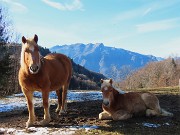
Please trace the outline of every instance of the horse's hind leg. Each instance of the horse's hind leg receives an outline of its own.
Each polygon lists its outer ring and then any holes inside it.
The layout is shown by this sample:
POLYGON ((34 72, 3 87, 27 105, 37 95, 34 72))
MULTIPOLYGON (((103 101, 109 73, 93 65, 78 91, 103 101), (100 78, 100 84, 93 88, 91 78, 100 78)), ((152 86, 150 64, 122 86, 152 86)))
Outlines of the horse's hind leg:
POLYGON ((56 93, 58 97, 58 104, 55 112, 59 112, 61 108, 62 104, 62 88, 61 88, 57 90, 56 89, 56 93))
POLYGON ((28 109, 29 113, 29 118, 27 122, 26 123, 26 127, 28 127, 33 126, 35 119, 36 119, 34 111, 34 106, 32 101, 33 99, 33 92, 28 90, 23 89, 23 92, 26 98, 27 102, 28 109))
POLYGON ((161 116, 168 116, 172 117, 173 115, 173 113, 171 113, 163 109, 161 109, 161 116))
POLYGON ((146 116, 156 116, 160 115, 161 111, 161 108, 160 107, 158 98, 153 94, 151 93, 143 93, 141 96, 141 97, 143 100, 147 108, 146 112, 146 116))
POLYGON ((146 116, 161 116, 159 115, 164 116, 173 116, 173 114, 164 110, 165 109, 161 109, 161 107, 160 107, 158 98, 153 94, 151 93, 143 93, 141 96, 148 109, 146 111, 146 116))
POLYGON ((156 116, 160 115, 160 112, 156 110, 151 109, 147 109, 146 112, 146 116, 156 116))
POLYGON ((66 97, 67 99, 67 93, 68 85, 67 84, 63 86, 62 87, 62 104, 59 114, 60 115, 66 112, 67 106, 67 102, 66 97))

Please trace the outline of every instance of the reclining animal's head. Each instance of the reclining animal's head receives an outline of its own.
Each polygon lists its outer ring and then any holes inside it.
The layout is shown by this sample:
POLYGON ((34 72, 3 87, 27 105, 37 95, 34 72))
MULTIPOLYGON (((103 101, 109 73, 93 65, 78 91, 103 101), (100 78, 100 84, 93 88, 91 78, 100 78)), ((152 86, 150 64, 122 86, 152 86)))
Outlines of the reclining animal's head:
POLYGON ((21 59, 21 66, 23 66, 25 64, 28 68, 31 74, 35 74, 38 73, 38 72, 40 68, 41 63, 40 62, 40 55, 38 46, 37 41, 38 43, 38 36, 36 35, 34 35, 34 38, 30 38, 26 39, 23 35, 22 40, 22 44, 21 59))
POLYGON ((101 79, 101 89, 103 97, 103 103, 105 106, 109 106, 110 105, 110 101, 112 97, 111 94, 112 96, 113 89, 112 85, 113 81, 112 79, 106 80, 101 79))

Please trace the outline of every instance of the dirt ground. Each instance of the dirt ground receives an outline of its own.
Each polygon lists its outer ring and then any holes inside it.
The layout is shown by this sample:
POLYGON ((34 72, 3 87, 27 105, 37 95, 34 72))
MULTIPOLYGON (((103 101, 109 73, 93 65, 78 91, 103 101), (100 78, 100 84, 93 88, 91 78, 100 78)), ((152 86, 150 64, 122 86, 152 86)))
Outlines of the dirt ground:
MULTIPOLYGON (((59 116, 55 113, 56 105, 51 105, 50 107, 50 111, 52 119, 52 120, 48 126, 49 127, 51 127, 62 128, 66 126, 71 126, 94 125, 98 126, 98 129, 90 130, 88 132, 84 130, 77 130, 75 134, 109 134, 107 135, 114 134, 144 134, 148 135, 149 134, 153 135, 154 134, 163 135, 167 134, 172 135, 180 135, 180 99, 179 95, 157 95, 160 101, 160 103, 161 107, 168 111, 173 113, 175 117, 152 117, 148 118, 144 116, 140 117, 135 117, 131 119, 123 121, 101 120, 98 119, 98 115, 102 110, 101 105, 102 101, 100 100, 96 101, 76 102, 68 103, 68 109, 67 114, 63 116, 59 116), (158 127, 147 127, 142 124, 146 123, 158 125, 158 127)), ((28 111, 26 110, 22 112, 22 113, 14 115, 8 114, 8 112, 6 116, 0 116, 0 128, 10 128, 23 129, 25 128, 25 124, 28 118, 28 111)), ((39 108, 35 108, 35 112, 37 116, 39 121, 43 119, 43 109, 44 108, 40 107, 39 108)), ((37 123, 35 126, 39 126, 37 123)))

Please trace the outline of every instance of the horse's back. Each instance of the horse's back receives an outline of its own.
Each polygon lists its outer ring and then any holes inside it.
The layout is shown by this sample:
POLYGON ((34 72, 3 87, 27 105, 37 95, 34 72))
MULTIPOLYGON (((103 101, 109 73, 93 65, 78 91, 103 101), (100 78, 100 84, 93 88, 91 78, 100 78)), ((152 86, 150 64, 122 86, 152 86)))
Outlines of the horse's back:
POLYGON ((45 66, 46 64, 45 69, 47 70, 49 77, 51 81, 51 88, 53 88, 57 86, 62 85, 66 83, 69 83, 71 78, 72 70, 72 65, 70 60, 66 55, 60 54, 49 54, 43 58, 45 58, 45 66))
POLYGON ((43 58, 50 60, 57 60, 61 62, 64 61, 70 62, 70 60, 66 55, 58 53, 52 53, 47 55, 43 58))
POLYGON ((128 101, 126 102, 132 102, 129 104, 134 104, 142 102, 141 94, 137 92, 131 92, 123 94, 125 95, 125 98, 124 99, 128 101))
POLYGON ((136 115, 138 113, 142 112, 144 115, 144 112, 145 108, 146 108, 144 103, 141 97, 141 94, 137 92, 128 92, 130 93, 125 93, 124 96, 123 101, 124 99, 123 103, 124 101, 124 109, 125 107, 127 111, 130 112, 134 113, 136 115))
POLYGON ((70 59, 65 55, 63 54, 58 54, 60 53, 56 54, 49 54, 46 56, 45 57, 46 61, 47 59, 48 61, 53 67, 59 64, 63 64, 63 66, 70 69, 70 71, 72 67, 70 59))

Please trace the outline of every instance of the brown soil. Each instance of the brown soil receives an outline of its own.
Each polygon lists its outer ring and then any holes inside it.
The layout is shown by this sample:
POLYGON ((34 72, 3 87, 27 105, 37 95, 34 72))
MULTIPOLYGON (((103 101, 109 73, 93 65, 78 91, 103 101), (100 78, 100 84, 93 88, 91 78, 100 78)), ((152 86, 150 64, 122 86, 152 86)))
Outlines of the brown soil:
MULTIPOLYGON (((160 102, 161 107, 168 111, 172 112, 174 115, 174 117, 153 117, 149 118, 144 116, 142 117, 135 117, 128 120, 120 121, 104 120, 100 120, 98 119, 98 115, 102 110, 101 105, 102 101, 99 100, 97 101, 76 102, 68 103, 68 110, 66 115, 62 116, 58 116, 55 112, 56 107, 55 105, 51 105, 50 107, 50 111, 52 119, 52 120, 48 126, 49 127, 51 127, 62 128, 66 126, 89 125, 95 125, 99 128, 92 131, 86 132, 82 130, 81 131, 77 131, 76 134, 132 134, 152 134, 159 134, 157 135, 163 134, 176 135, 180 134, 180 100, 179 95, 158 95, 160 102), (160 126, 156 128, 152 128, 143 126, 143 122, 144 123, 160 124, 160 126)), ((6 116, 1 116, 1 113, 0 116, 0 128, 10 128, 23 129, 25 128, 25 124, 28 118, 28 111, 26 110, 19 114, 8 114, 7 112, 6 116)), ((38 121, 42 120, 43 118, 43 109, 44 108, 40 107, 39 108, 35 108, 35 112, 38 117, 38 121)), ((39 126, 37 123, 35 126, 39 126)))

